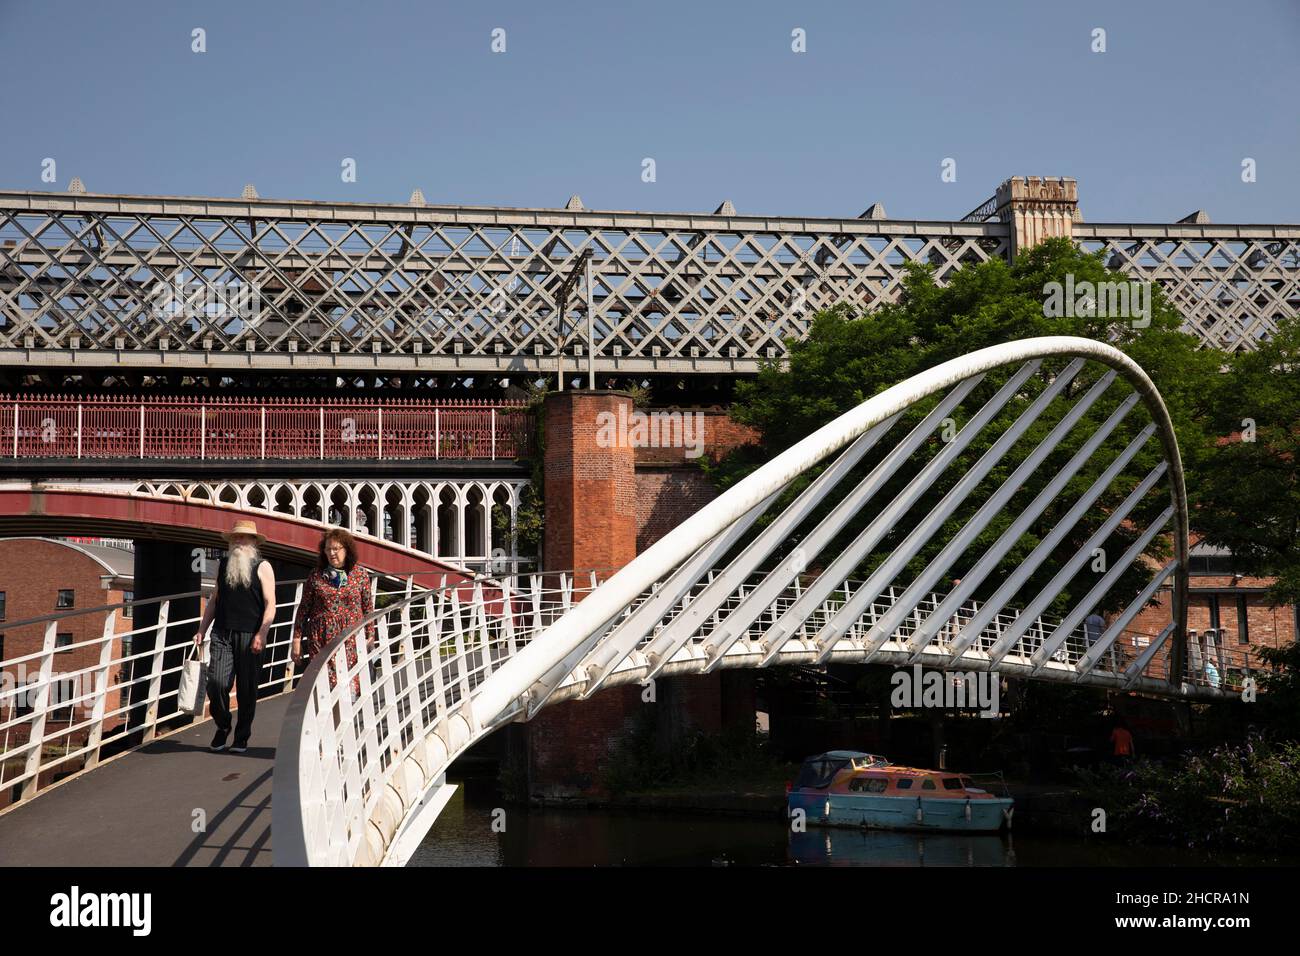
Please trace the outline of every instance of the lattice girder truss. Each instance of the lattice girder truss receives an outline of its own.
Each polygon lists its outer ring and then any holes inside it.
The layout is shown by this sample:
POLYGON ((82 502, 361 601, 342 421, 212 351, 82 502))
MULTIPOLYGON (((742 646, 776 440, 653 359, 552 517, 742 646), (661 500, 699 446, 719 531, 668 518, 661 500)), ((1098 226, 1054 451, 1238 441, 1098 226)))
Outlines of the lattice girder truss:
POLYGON ((785 354, 785 338, 805 336, 812 313, 842 301, 866 308, 897 299, 906 262, 932 262, 942 282, 961 264, 1007 254, 1006 225, 571 212, 533 210, 334 206, 324 204, 85 198, 0 194, 0 348, 77 352, 79 361, 93 363, 95 353, 212 365, 252 353, 262 362, 319 367, 318 355, 335 367, 554 369, 559 351, 568 367, 584 370, 589 349, 599 371, 750 371, 785 354), (586 337, 585 296, 577 296, 565 316, 557 316, 555 294, 562 278, 588 249, 593 255, 591 342, 586 337), (196 291, 200 286, 258 289, 256 316, 206 306, 196 291), (194 287, 199 313, 188 303, 159 310, 160 289, 194 287))
POLYGON ((1184 320, 1183 329, 1196 335, 1207 345, 1229 351, 1252 350, 1275 332, 1280 321, 1300 315, 1300 226, 1244 226, 1193 224, 1162 226, 1075 223, 1072 234, 1086 252, 1101 251, 1108 266, 1125 272, 1132 280, 1157 282, 1184 320))

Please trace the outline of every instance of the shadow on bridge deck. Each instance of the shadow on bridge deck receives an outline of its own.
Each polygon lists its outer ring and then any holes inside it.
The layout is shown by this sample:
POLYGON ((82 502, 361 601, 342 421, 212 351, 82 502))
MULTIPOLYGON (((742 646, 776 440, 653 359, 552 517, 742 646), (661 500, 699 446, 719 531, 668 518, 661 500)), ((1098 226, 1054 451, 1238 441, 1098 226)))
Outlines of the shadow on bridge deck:
POLYGON ((259 701, 250 748, 245 754, 212 753, 207 750, 214 729, 210 721, 198 723, 67 782, 0 817, 0 866, 269 866, 271 862, 271 817, 272 773, 280 726, 291 695, 285 694, 259 701), (197 808, 206 814, 206 832, 194 832, 197 808))

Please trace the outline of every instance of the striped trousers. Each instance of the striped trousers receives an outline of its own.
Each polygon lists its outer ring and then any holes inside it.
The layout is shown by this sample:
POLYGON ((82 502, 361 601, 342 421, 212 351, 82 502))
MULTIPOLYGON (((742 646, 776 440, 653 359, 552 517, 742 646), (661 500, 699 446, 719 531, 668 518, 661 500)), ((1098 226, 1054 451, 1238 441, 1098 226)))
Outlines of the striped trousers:
POLYGON ((238 718, 234 738, 234 745, 246 745, 249 739, 256 708, 258 679, 261 668, 261 652, 253 653, 250 647, 256 632, 236 632, 213 627, 209 655, 207 690, 211 713, 216 727, 225 734, 231 730, 231 713, 228 699, 233 684, 236 688, 238 718))

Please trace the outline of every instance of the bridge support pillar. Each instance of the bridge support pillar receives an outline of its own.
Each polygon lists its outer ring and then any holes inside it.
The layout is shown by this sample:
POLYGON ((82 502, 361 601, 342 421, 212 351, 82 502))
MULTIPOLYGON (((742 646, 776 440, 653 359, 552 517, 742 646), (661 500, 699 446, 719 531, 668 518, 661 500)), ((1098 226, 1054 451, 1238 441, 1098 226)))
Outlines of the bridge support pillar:
MULTIPOLYGON (((198 628, 194 620, 201 613, 199 599, 194 597, 169 601, 168 624, 162 631, 137 634, 133 637, 131 651, 133 655, 146 654, 132 662, 132 676, 130 726, 141 728, 146 718, 146 709, 142 702, 149 689, 149 678, 153 668, 153 657, 145 653, 161 646, 173 648, 164 654, 161 693, 166 694, 179 684, 179 670, 188 640, 198 628)), ((195 568, 192 544, 137 538, 134 543, 134 598, 140 600, 200 590, 201 574, 195 568)), ((148 628, 158 624, 161 602, 134 608, 132 629, 148 628)))
POLYGON ((999 186, 996 195, 996 217, 1010 224, 1011 255, 1013 259, 1022 251, 1052 237, 1072 235, 1072 226, 1078 214, 1077 182, 1072 177, 1011 177, 999 186))
POLYGON ((635 450, 627 440, 627 423, 633 408, 630 395, 611 391, 570 391, 548 394, 545 409, 545 451, 544 456, 546 523, 543 556, 547 570, 598 569, 601 579, 630 561, 636 555, 636 495, 635 450))
MULTIPOLYGON (((618 421, 627 422, 633 404, 629 395, 620 392, 575 390, 549 394, 546 399, 544 460, 546 520, 543 556, 545 571, 577 570, 575 585, 589 587, 588 569, 596 569, 602 581, 636 555, 635 450, 627 441, 619 442, 618 421)), ((622 686, 609 689, 584 702, 566 702, 547 708, 525 725, 512 725, 507 750, 516 799, 573 800, 601 794, 600 767, 631 730, 642 705, 639 686, 622 686)))
MULTIPOLYGON (((570 701, 548 707, 529 723, 509 727, 506 751, 511 798, 553 801, 579 801, 606 796, 610 761, 633 740, 645 733, 657 750, 671 752, 673 746, 697 730, 715 734, 734 719, 752 725, 755 708, 751 675, 717 674, 700 677, 659 678, 653 686, 627 685, 607 688, 586 701, 570 701)), ((637 552, 636 448, 628 439, 632 399, 621 392, 578 390, 548 395, 545 426, 545 478, 546 528, 543 554, 545 570, 597 569, 599 581, 632 560, 637 552)), ((589 575, 579 572, 576 584, 588 587, 589 575)))

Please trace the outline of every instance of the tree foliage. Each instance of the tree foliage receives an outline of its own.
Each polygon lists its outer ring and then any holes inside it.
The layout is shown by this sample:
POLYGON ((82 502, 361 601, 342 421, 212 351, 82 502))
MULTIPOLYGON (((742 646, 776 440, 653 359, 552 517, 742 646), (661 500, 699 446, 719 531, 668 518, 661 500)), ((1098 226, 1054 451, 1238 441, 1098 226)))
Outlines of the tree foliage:
POLYGON ((1238 572, 1277 577, 1270 593, 1277 604, 1300 603, 1300 318, 1283 323, 1275 336, 1256 351, 1232 356, 1226 374, 1221 377, 1209 413, 1211 447, 1192 493, 1196 526, 1210 543, 1232 550, 1238 572))

